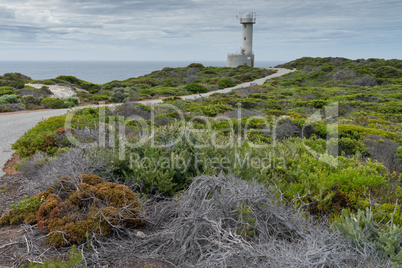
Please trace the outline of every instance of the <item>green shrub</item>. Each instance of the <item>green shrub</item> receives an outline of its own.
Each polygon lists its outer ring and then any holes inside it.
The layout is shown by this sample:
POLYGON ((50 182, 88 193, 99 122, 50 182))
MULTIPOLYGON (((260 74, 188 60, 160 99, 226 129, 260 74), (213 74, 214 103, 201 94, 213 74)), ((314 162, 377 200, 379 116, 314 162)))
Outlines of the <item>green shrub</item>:
POLYGON ((227 111, 233 110, 233 108, 229 106, 221 104, 213 104, 215 105, 211 105, 203 106, 200 108, 202 112, 203 113, 207 116, 212 117, 227 111))
POLYGON ((217 74, 218 72, 218 68, 216 67, 205 67, 202 72, 202 73, 207 74, 217 74))
POLYGON ((81 87, 81 88, 86 90, 93 94, 98 92, 100 90, 101 86, 99 85, 84 81, 77 78, 73 76, 59 76, 54 80, 60 80, 60 82, 67 82, 74 85, 81 87))
POLYGON ((402 252, 401 248, 402 236, 402 227, 393 223, 393 215, 390 221, 385 221, 381 224, 376 223, 373 216, 373 212, 367 208, 365 211, 359 210, 356 214, 345 211, 342 212, 342 216, 339 221, 334 223, 345 236, 351 240, 358 251, 364 250, 369 247, 376 247, 381 253, 380 257, 384 259, 390 259, 392 267, 400 267, 402 264, 402 252))
POLYGON ((76 106, 75 103, 67 101, 64 101, 64 108, 71 108, 76 106))
POLYGON ((202 85, 194 83, 192 83, 187 85, 186 84, 185 89, 192 93, 204 93, 208 92, 208 89, 202 85))
MULTIPOLYGON (((62 134, 57 130, 62 130, 65 126, 66 115, 62 115, 49 118, 40 122, 34 127, 25 132, 12 146, 21 157, 27 157, 39 151, 45 152, 52 155, 58 152, 60 148, 56 141, 57 135, 62 134)), ((74 115, 71 121, 71 127, 73 128, 94 127, 95 123, 93 122, 99 122, 99 108, 94 108, 79 109, 73 113, 74 115)))
MULTIPOLYGON (((246 144, 242 149, 235 146, 228 146, 221 148, 212 144, 225 144, 229 138, 225 133, 228 126, 228 120, 222 120, 214 124, 222 130, 216 132, 207 130, 199 132, 191 132, 181 133, 185 129, 180 128, 179 123, 171 123, 162 127, 155 128, 155 132, 152 139, 147 140, 142 146, 136 147, 129 146, 125 152, 128 160, 122 161, 114 161, 113 168, 115 176, 134 183, 138 186, 141 191, 145 193, 159 193, 170 196, 175 194, 183 190, 190 183, 192 178, 200 174, 218 174, 221 172, 231 172, 246 179, 257 178, 261 178, 264 172, 257 168, 245 168, 243 164, 236 165, 238 158, 247 159, 250 157, 262 159, 267 156, 267 150, 251 150, 246 144), (227 163, 227 167, 221 166, 220 159, 227 163), (185 133, 185 137, 181 136, 185 133)), ((130 144, 136 144, 141 137, 135 134, 130 140, 130 144)), ((259 127, 264 123, 260 120, 256 118, 252 123, 259 127)), ((201 123, 193 122, 201 127, 205 126, 201 123)), ((236 120, 234 118, 233 122, 235 126, 236 120)))
POLYGON ((12 95, 14 93, 14 89, 13 91, 9 86, 3 86, 5 87, 0 87, 0 97, 4 95, 12 95))
POLYGON ((6 73, 2 76, 2 80, 17 81, 27 83, 31 80, 32 80, 31 78, 20 73, 6 73))
POLYGON ((398 147, 397 149, 397 153, 395 154, 397 154, 397 158, 400 163, 402 164, 402 147, 398 147))
POLYGON ((20 103, 8 103, 10 104, 6 104, 0 105, 0 112, 12 112, 25 110, 25 106, 20 103))
POLYGON ((50 90, 48 86, 43 86, 40 88, 40 92, 44 93, 45 95, 49 95, 48 96, 53 94, 51 90, 50 90))
POLYGON ((12 146, 16 151, 22 158, 27 157, 33 154, 38 151, 42 151, 50 154, 54 154, 58 149, 55 138, 55 131, 63 127, 64 127, 66 115, 62 115, 64 116, 59 116, 50 118, 42 121, 38 123, 35 127, 30 129, 15 142, 12 146))
POLYGON ((142 110, 147 112, 151 112, 153 108, 151 107, 153 106, 143 104, 139 104, 135 107, 141 109, 142 109, 142 110))
POLYGON ((268 115, 279 116, 286 115, 287 113, 281 110, 271 109, 266 109, 265 112, 268 115))
POLYGON ((377 68, 374 72, 377 78, 400 78, 402 75, 402 70, 395 68, 391 66, 384 66, 377 68))
POLYGON ((221 89, 231 87, 233 87, 237 84, 230 79, 226 78, 223 78, 218 81, 218 87, 221 89))
POLYGON ((37 211, 48 195, 48 193, 42 192, 28 199, 25 195, 24 200, 19 201, 17 205, 11 205, 12 210, 3 214, 0 218, 0 225, 13 224, 22 224, 20 223, 34 224, 36 221, 36 213, 37 211))
POLYGON ((69 108, 77 106, 79 103, 78 99, 73 97, 68 97, 64 102, 64 106, 65 108, 69 108))
POLYGON ((358 151, 362 149, 361 145, 359 142, 359 141, 346 137, 342 137, 338 140, 339 142, 339 149, 340 153, 342 150, 345 154, 350 155, 352 155, 356 153, 358 151))
POLYGON ((14 88, 20 89, 24 88, 25 84, 26 83, 22 82, 14 81, 16 82, 12 82, 11 81, 10 86, 14 88))
POLYGON ((327 63, 329 64, 325 64, 321 66, 321 70, 324 72, 328 72, 332 71, 335 67, 333 64, 327 63))
POLYGON ((241 107, 246 109, 250 109, 255 108, 258 104, 257 102, 249 98, 238 98, 240 99, 236 99, 236 102, 242 105, 241 106, 241 107))
POLYGON ((276 102, 277 101, 271 100, 267 102, 265 102, 261 105, 263 106, 261 107, 273 110, 281 110, 282 108, 283 107, 276 102))
POLYGON ((20 101, 20 100, 17 95, 4 95, 0 97, 0 105, 4 104, 15 103, 19 103, 20 101))
MULTIPOLYGON (((325 155, 319 157, 313 157, 308 153, 301 151, 297 157, 291 157, 287 159, 285 168, 278 170, 286 174, 279 175, 287 182, 281 187, 283 192, 287 192, 286 196, 291 200, 296 196, 305 196, 302 202, 310 203, 308 210, 311 214, 332 216, 337 215, 344 209, 355 210, 362 207, 360 202, 368 196, 382 196, 381 191, 386 191, 388 182, 386 175, 387 170, 384 166, 378 163, 373 163, 368 159, 364 166, 357 161, 342 157, 338 157, 339 162, 336 167, 330 166, 319 160, 320 158, 324 159, 325 155)), ((326 147, 326 141, 322 139, 315 140, 305 140, 304 145, 316 152, 325 153, 326 147), (318 147, 313 145, 319 145, 318 147)))
POLYGON ((78 98, 73 97, 69 97, 64 101, 70 102, 74 104, 75 104, 76 107, 79 103, 79 102, 78 98))
POLYGON ((267 94, 261 93, 252 93, 248 95, 249 98, 262 99, 269 99, 269 96, 267 94))
POLYGON ((36 98, 32 95, 25 95, 23 96, 22 97, 22 102, 27 108, 31 106, 37 106, 41 105, 42 101, 42 98, 36 98))
POLYGON ((192 63, 190 64, 186 67, 191 68, 196 68, 201 69, 201 70, 205 68, 203 64, 199 63, 192 63))
POLYGON ((59 76, 55 79, 66 81, 72 84, 78 84, 80 80, 77 78, 73 76, 69 76, 61 75, 63 76, 59 76))
POLYGON ((110 93, 110 101, 113 102, 124 102, 129 96, 128 90, 124 88, 114 88, 110 93))
POLYGON ((84 268, 88 266, 86 264, 82 262, 82 252, 78 250, 77 249, 75 245, 74 244, 67 255, 67 260, 65 261, 58 258, 55 260, 46 260, 44 264, 40 264, 32 263, 31 261, 29 268, 84 268))
POLYGON ((109 96, 104 94, 104 93, 100 94, 95 94, 89 97, 89 100, 94 101, 105 101, 110 99, 110 97, 109 96))
POLYGON ((398 141, 402 138, 402 134, 392 132, 388 132, 381 129, 368 128, 356 125, 350 124, 339 124, 338 126, 338 130, 340 137, 348 137, 356 140, 360 139, 368 134, 371 134, 384 137, 393 140, 398 141))
POLYGON ((107 83, 103 85, 103 88, 110 90, 114 88, 124 87, 143 88, 147 88, 157 86, 163 84, 160 80, 149 77, 139 77, 137 78, 130 78, 126 80, 122 81, 114 81, 107 83))
POLYGON ((66 108, 65 103, 66 102, 62 99, 56 98, 44 98, 42 102, 45 108, 58 109, 66 108))
POLYGON ((313 101, 309 101, 307 104, 308 107, 313 107, 319 109, 320 109, 327 105, 328 103, 327 101, 323 100, 311 100, 313 101))

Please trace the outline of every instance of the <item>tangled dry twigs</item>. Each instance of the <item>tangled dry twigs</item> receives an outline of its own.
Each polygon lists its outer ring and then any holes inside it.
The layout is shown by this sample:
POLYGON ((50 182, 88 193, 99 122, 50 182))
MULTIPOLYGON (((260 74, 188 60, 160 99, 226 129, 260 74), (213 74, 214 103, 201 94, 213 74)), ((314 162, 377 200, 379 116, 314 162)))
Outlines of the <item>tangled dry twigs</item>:
POLYGON ((292 208, 280 203, 273 189, 266 189, 261 185, 255 182, 246 182, 233 176, 204 176, 196 178, 186 192, 176 200, 169 200, 158 204, 160 212, 153 215, 156 225, 160 231, 149 237, 136 247, 137 251, 149 252, 172 262, 179 267, 352 267, 365 267, 376 262, 374 251, 366 254, 358 254, 346 239, 341 236, 339 232, 313 220, 303 213, 297 213, 292 208))

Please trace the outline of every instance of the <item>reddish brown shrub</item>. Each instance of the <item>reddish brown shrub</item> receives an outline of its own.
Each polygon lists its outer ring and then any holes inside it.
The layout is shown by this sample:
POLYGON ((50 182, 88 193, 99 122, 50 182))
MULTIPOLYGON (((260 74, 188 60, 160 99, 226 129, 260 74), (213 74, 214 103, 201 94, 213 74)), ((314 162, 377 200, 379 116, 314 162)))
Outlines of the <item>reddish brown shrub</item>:
POLYGON ((11 212, 5 217, 1 219, 10 223, 19 223, 23 221, 31 224, 38 223, 38 228, 44 232, 50 232, 45 241, 57 247, 72 244, 80 244, 91 238, 93 234, 100 236, 107 236, 113 228, 120 228, 140 226, 145 224, 145 214, 143 210, 142 204, 137 195, 126 186, 103 181, 102 179, 94 175, 84 174, 73 178, 61 177, 58 182, 47 191, 37 195, 36 200, 42 200, 36 207, 24 212, 18 211, 11 212))
POLYGON ((61 202, 60 197, 54 194, 50 194, 46 199, 41 205, 38 210, 36 217, 37 223, 39 229, 44 232, 48 231, 48 227, 50 214, 53 209, 61 202))

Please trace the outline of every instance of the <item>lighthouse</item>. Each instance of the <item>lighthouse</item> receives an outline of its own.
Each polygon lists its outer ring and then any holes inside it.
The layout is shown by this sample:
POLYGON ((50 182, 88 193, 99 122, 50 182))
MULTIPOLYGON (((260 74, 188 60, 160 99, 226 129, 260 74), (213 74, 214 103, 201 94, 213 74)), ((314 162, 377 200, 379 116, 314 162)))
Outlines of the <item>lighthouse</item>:
POLYGON ((253 26, 256 22, 256 16, 255 12, 248 12, 246 13, 240 13, 237 17, 242 25, 242 45, 240 53, 234 54, 228 54, 227 61, 227 67, 236 67, 240 65, 246 65, 254 67, 254 55, 252 51, 253 26))

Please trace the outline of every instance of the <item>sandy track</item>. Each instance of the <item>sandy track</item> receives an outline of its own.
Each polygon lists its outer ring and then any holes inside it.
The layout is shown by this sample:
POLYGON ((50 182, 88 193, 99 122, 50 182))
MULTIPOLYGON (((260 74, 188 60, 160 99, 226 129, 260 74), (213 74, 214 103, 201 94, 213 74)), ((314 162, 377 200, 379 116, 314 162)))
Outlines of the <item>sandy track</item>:
POLYGON ((30 86, 39 89, 46 85, 53 94, 51 97, 56 98, 65 99, 69 97, 73 97, 77 95, 76 92, 77 88, 70 86, 52 85, 38 84, 26 84, 26 86, 30 86))

